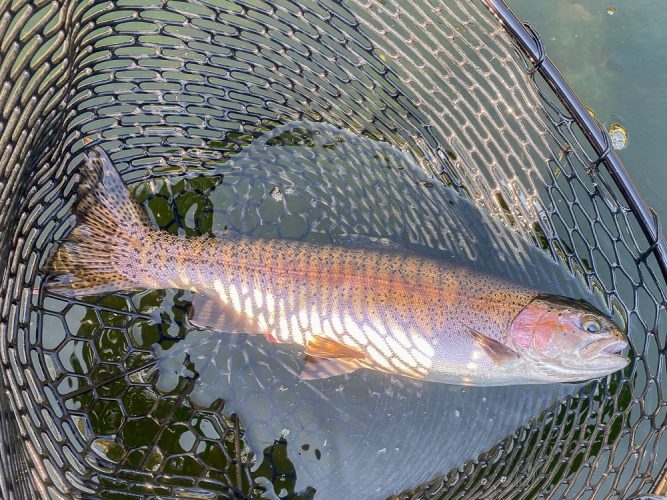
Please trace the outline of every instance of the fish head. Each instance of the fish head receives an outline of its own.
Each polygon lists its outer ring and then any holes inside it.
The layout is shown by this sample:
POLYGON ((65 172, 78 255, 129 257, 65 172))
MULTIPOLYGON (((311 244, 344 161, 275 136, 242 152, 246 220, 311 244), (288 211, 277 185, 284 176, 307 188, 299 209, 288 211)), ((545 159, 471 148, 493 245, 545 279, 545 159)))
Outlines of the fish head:
POLYGON ((620 353, 628 346, 626 335, 608 316, 584 302, 557 296, 540 296, 529 303, 512 321, 507 341, 527 362, 535 378, 542 378, 547 381, 560 382, 581 381, 604 376, 626 367, 630 360, 620 353))

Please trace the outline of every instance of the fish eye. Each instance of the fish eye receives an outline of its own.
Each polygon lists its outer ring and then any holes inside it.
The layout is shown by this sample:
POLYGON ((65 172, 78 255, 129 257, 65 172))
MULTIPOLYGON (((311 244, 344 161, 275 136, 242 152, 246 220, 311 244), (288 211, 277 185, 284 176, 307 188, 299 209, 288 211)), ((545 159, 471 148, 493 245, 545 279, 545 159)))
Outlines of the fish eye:
POLYGON ((600 323, 597 320, 592 319, 584 321, 582 326, 585 331, 592 334, 595 334, 599 332, 601 327, 600 323))

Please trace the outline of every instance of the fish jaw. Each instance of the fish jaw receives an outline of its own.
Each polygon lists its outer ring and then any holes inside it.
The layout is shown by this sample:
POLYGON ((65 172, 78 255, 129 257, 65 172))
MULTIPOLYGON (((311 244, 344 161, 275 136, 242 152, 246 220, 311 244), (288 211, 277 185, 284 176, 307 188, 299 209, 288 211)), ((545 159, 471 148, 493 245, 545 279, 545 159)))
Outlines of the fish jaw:
POLYGON ((581 350, 580 357, 585 360, 612 356, 618 356, 618 354, 628 347, 627 341, 623 339, 609 338, 604 338, 606 339, 594 340, 581 350))
POLYGON ((630 362, 629 358, 620 353, 628 347, 627 340, 620 338, 612 337, 593 341, 584 347, 580 352, 579 357, 588 363, 593 370, 605 374, 612 373, 626 367, 630 362))

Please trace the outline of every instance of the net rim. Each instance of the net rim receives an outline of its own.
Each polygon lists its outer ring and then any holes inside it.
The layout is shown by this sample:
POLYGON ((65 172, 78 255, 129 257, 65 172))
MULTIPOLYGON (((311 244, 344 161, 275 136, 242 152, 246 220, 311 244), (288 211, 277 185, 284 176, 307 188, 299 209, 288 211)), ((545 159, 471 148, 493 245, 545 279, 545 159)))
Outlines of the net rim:
POLYGON ((538 72, 544 79, 585 135, 598 156, 590 168, 594 170, 604 165, 636 216, 645 235, 651 244, 644 254, 644 259, 654 253, 664 277, 667 281, 667 244, 663 238, 659 219, 657 214, 645 201, 616 152, 611 147, 611 141, 607 130, 593 117, 546 53, 543 43, 539 35, 529 24, 522 22, 503 0, 481 0, 488 10, 499 20, 505 30, 512 38, 522 53, 532 61, 533 66, 529 71, 533 77, 538 72))

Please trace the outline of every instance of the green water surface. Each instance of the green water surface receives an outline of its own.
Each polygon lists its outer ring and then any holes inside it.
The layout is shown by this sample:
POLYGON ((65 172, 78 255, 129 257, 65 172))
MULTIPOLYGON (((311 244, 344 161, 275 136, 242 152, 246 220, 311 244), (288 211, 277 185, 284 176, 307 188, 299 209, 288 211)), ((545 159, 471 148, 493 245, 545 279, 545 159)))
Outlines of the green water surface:
POLYGON ((583 101, 606 127, 616 122, 621 124, 628 133, 627 148, 617 151, 647 203, 663 218, 667 215, 667 169, 665 165, 665 126, 662 120, 667 114, 667 6, 663 0, 622 1, 608 0, 541 0, 510 0, 509 5, 521 19, 532 24, 544 41, 548 54, 583 101))

